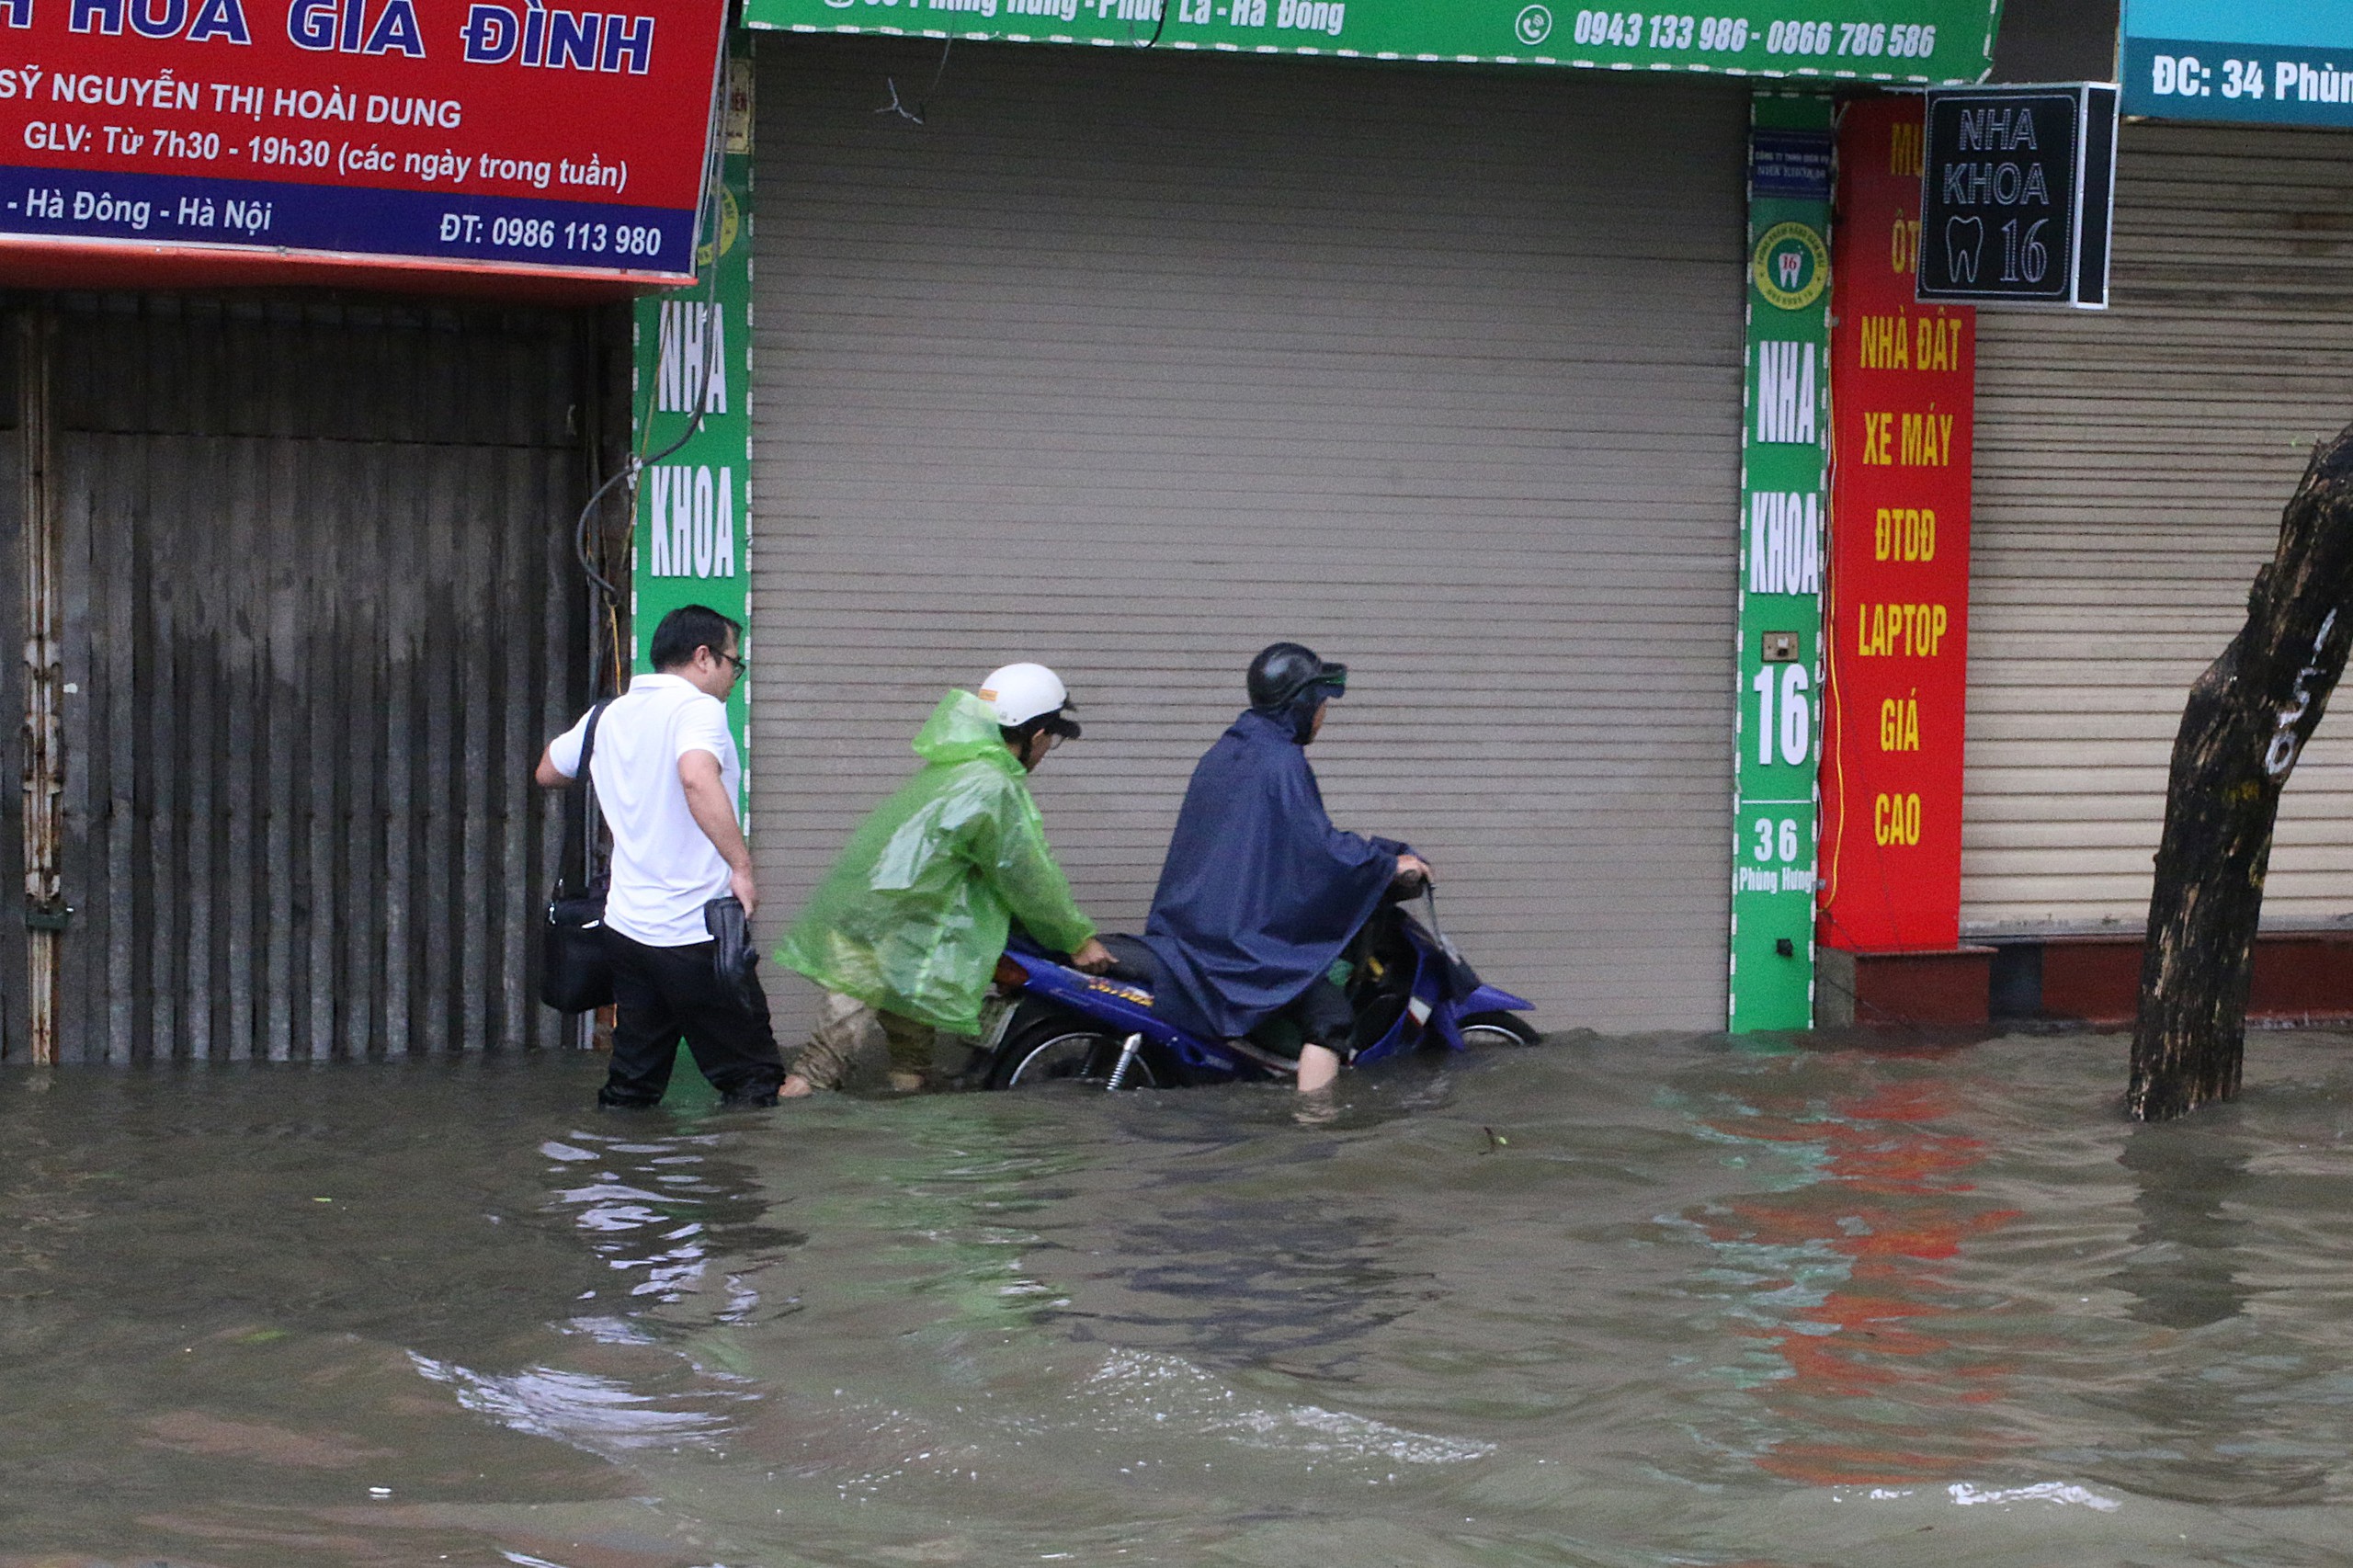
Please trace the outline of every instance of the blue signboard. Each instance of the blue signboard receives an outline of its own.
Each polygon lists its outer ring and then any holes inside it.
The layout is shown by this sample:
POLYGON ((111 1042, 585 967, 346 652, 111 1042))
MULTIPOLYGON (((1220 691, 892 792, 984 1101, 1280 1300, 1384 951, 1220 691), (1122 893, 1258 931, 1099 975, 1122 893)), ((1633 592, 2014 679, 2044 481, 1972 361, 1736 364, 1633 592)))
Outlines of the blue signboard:
POLYGON ((2178 119, 2245 121, 2353 128, 2353 0, 2124 0, 2122 71, 2123 109, 2127 115, 2178 119))
POLYGON ((595 268, 620 266, 669 273, 688 274, 695 214, 668 209, 511 197, 234 180, 172 173, 81 172, 0 165, 0 231, 17 235, 163 244, 237 244, 340 255, 595 268))

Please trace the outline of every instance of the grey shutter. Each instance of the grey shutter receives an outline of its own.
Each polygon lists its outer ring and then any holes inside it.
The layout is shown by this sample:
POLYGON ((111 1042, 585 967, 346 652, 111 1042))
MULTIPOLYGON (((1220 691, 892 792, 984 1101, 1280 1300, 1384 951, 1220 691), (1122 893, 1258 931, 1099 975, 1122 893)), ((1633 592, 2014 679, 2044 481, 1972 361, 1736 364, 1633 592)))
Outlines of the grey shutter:
MULTIPOLYGON (((585 685, 584 591, 571 551, 571 523, 585 490, 592 319, 551 312, 157 295, 57 297, 52 404, 64 563, 67 802, 61 1058, 323 1057, 562 1043, 565 1022, 537 1002, 533 935, 558 840, 557 814, 527 777, 544 740, 574 717, 585 685)), ((25 1051, 22 921, 3 945, 9 1052, 25 1051)), ((4 859, 22 865, 14 776, 4 859)), ((13 582, 23 575, 16 491, 8 492, 13 582)), ((7 622, 22 629, 21 586, 7 622)))
MULTIPOLYGON (((1109 928, 1139 928, 1191 766, 1241 707, 1241 671, 1264 642, 1296 637, 1352 665, 1352 686, 1313 755, 1336 822, 1411 841, 1438 864, 1449 926, 1489 978, 1536 997, 1548 1025, 1714 1027, 1723 1013, 1743 288, 1745 88, 1735 84, 958 43, 936 88, 936 42, 764 38, 756 239, 754 839, 774 924, 790 915, 859 816, 913 767, 906 743, 942 691, 1017 657, 1044 660, 1069 677, 1088 731, 1036 778, 1050 833, 1089 911, 1109 928), (893 83, 926 122, 881 113, 893 83)), ((781 1024, 806 1021, 807 987, 778 985, 781 1024)))
MULTIPOLYGON (((2128 124, 2120 145, 2113 310, 2099 315, 1981 312, 1962 920, 1970 931, 2142 929, 2174 734, 2188 685, 2242 625, 2246 588, 2275 546, 2279 517, 2315 440, 2353 418, 2353 140, 2341 133, 2128 124)), ((2343 923, 2353 909, 2353 740, 2341 707, 2325 721, 2285 792, 2265 903, 2268 926, 2343 923)))

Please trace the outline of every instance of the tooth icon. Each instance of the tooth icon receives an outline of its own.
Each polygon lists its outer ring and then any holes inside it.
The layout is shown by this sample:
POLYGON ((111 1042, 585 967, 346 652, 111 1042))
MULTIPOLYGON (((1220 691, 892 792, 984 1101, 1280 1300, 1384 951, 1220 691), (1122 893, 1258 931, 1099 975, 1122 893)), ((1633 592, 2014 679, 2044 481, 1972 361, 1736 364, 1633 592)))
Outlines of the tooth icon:
POLYGON ((1955 285, 1974 285, 1977 281, 1984 239, 1984 223, 1978 217, 1949 217, 1945 232, 1946 270, 1949 282, 1955 285))

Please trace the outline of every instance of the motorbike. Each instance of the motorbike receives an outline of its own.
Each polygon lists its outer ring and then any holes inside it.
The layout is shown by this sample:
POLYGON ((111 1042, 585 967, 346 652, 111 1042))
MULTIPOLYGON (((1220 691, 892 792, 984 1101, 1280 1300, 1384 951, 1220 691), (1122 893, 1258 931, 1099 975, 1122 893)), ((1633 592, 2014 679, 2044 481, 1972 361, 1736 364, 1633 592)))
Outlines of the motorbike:
MULTIPOLYGON (((1200 1038, 1176 1027, 1153 1010, 1158 962, 1141 938, 1117 934, 1100 937, 1119 962, 1102 976, 1082 972, 1017 932, 996 969, 996 1010, 977 1051, 970 1076, 990 1090, 1075 1083, 1109 1091, 1288 1078, 1297 1064, 1251 1040, 1200 1038)), ((1533 1004, 1479 980, 1437 923, 1435 894, 1425 886, 1416 914, 1392 903, 1376 911, 1347 951, 1352 969, 1346 987, 1355 1017, 1350 1062, 1360 1066, 1430 1046, 1459 1051, 1476 1044, 1533 1045, 1542 1038, 1522 1017, 1533 1004)))

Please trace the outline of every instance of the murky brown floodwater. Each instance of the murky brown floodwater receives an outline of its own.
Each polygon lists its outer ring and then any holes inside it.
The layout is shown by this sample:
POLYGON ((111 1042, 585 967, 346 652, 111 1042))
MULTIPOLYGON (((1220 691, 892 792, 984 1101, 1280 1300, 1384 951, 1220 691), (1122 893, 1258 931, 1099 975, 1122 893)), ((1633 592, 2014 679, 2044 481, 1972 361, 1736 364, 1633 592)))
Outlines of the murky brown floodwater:
POLYGON ((593 1114, 594 1059, 0 1075, 0 1564, 256 1567, 441 1563, 613 1568, 922 1563, 2150 1565, 2343 1563, 2353 1538, 2353 1040, 2258 1035, 2244 1102, 2173 1128, 2131 1129, 2117 1117, 2124 1043, 2114 1036, 2006 1040, 1948 1051, 1769 1050, 1685 1037, 1592 1040, 1358 1079, 1336 1125, 1302 1128, 1271 1090, 835 1101, 774 1113, 593 1114))

